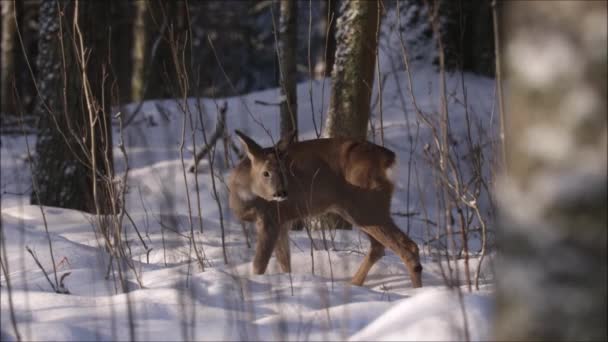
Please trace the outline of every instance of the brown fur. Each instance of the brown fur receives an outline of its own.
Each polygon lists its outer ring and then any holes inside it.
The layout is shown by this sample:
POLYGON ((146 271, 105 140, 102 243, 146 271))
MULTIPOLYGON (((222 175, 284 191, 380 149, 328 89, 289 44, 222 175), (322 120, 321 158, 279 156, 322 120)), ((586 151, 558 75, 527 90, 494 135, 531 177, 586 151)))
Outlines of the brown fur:
POLYGON ((371 240, 370 249, 352 280, 354 285, 362 285, 372 265, 383 256, 385 247, 393 251, 403 260, 409 273, 414 287, 422 286, 418 246, 396 226, 390 215, 390 206, 394 185, 387 176, 387 169, 395 165, 395 153, 385 148, 371 143, 339 138, 321 139, 290 143, 281 142, 274 148, 262 148, 241 133, 237 132, 248 151, 248 157, 242 160, 234 169, 229 180, 230 194, 229 204, 235 215, 244 221, 255 222, 258 238, 253 265, 255 274, 264 274, 273 250, 284 272, 290 272, 288 223, 297 219, 329 212, 336 213, 352 224, 361 228, 371 240), (265 170, 282 176, 283 182, 268 182, 266 186, 271 189, 260 189, 259 179, 265 170), (267 194, 283 190, 288 194, 285 200, 277 202, 269 199, 267 194), (278 157, 278 161, 272 170, 264 160, 278 157), (257 183, 255 191, 251 186, 257 183))

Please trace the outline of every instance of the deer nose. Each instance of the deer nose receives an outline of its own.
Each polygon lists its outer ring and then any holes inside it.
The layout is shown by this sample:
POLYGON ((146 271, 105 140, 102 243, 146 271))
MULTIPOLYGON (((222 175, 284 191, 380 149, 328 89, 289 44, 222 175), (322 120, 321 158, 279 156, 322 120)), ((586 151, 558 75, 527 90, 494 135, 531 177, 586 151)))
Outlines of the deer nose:
POLYGON ((274 196, 277 197, 287 197, 287 191, 280 191, 276 192, 274 196))

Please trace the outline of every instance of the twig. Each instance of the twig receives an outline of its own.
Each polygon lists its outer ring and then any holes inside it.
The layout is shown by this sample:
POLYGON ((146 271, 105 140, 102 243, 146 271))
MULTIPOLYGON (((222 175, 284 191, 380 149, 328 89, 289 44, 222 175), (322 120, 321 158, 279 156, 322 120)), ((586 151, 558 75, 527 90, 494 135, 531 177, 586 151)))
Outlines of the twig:
MULTIPOLYGON (((179 147, 179 152, 182 169, 182 174, 185 187, 188 189, 188 183, 184 156, 184 152, 187 116, 192 120, 192 114, 189 109, 188 100, 189 83, 184 56, 186 49, 186 40, 183 48, 178 46, 179 41, 175 41, 173 26, 169 31, 169 43, 173 63, 178 77, 179 91, 181 92, 178 104, 183 115, 181 134, 181 139, 179 147), (181 60, 180 58, 179 51, 181 51, 181 60)), ((191 235, 189 238, 191 244, 190 246, 194 249, 197 260, 201 268, 204 270, 204 264, 203 259, 198 249, 194 235, 194 227, 192 211, 192 205, 190 195, 186 190, 186 196, 188 212, 188 219, 191 235)), ((190 252, 187 257, 190 258, 190 252)))
POLYGON ((58 293, 66 294, 70 294, 69 290, 65 287, 64 282, 65 278, 67 278, 70 274, 71 276, 71 272, 66 272, 60 277, 60 281, 58 289, 59 292, 58 293))
MULTIPOLYGON (((36 198, 37 203, 39 203, 38 207, 39 207, 43 221, 48 244, 51 261, 53 265, 53 272, 54 276, 55 284, 58 285, 57 272, 55 265, 55 260, 52 245, 51 237, 48 228, 48 224, 44 210, 43 206, 41 203, 38 189, 39 189, 37 181, 35 177, 33 176, 34 172, 32 159, 28 140, 27 136, 24 131, 24 137, 26 145, 27 152, 29 163, 28 163, 32 177, 32 182, 33 192, 36 198)), ((57 287, 53 285, 53 290, 57 287)), ((21 113, 21 117, 24 115, 21 113)))
POLYGON ((394 212, 391 212, 391 216, 392 215, 403 217, 409 217, 416 216, 420 214, 419 212, 403 212, 398 211, 394 212))
POLYGON ((46 279, 55 293, 60 293, 62 292, 58 292, 58 288, 53 284, 48 275, 48 274, 41 264, 39 260, 29 246, 25 246, 25 248, 29 253, 32 257, 39 268, 42 272, 46 279))
POLYGON ((254 103, 259 105, 270 106, 281 106, 282 103, 286 101, 274 102, 268 102, 261 100, 254 100, 254 103))
POLYGON ((223 102, 225 103, 219 108, 219 113, 217 123, 214 131, 212 135, 209 139, 208 143, 206 143, 202 150, 195 154, 194 159, 194 163, 189 169, 189 173, 194 173, 200 161, 203 157, 207 155, 212 148, 217 142, 220 137, 224 136, 225 128, 226 117, 227 107, 227 102, 223 102))

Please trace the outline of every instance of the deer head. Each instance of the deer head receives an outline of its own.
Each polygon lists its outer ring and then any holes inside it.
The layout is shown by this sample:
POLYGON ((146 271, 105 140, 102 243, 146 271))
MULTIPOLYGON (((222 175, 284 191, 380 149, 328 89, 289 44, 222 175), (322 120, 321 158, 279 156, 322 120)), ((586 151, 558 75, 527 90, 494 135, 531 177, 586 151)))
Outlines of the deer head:
POLYGON ((249 160, 251 164, 250 172, 251 186, 251 191, 256 195, 268 201, 282 201, 287 199, 287 178, 285 174, 283 162, 283 157, 288 147, 294 139, 294 135, 290 134, 286 136, 278 142, 274 148, 263 148, 252 139, 238 130, 234 130, 236 134, 241 141, 246 152, 246 156, 249 160))

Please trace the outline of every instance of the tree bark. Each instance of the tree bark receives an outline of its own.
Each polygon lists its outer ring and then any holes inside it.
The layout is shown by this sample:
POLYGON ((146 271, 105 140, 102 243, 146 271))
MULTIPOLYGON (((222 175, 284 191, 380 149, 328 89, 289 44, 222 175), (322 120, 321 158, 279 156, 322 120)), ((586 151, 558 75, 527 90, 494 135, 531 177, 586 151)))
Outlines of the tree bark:
POLYGON ((109 186, 113 173, 112 139, 110 121, 110 89, 111 81, 107 80, 109 57, 109 10, 104 2, 92 1, 42 1, 40 5, 40 28, 38 66, 38 84, 41 96, 37 101, 36 114, 40 116, 40 126, 34 163, 32 203, 76 209, 95 213, 99 207, 101 213, 109 212, 109 186), (75 53, 80 53, 80 44, 74 21, 79 25, 87 55, 85 65, 81 64, 82 58, 75 53))
POLYGON ((497 310, 495 336, 497 340, 607 340, 607 271, 606 257, 608 193, 607 166, 608 145, 607 91, 607 6, 605 1, 519 2, 502 2, 501 31, 502 53, 505 58, 509 91, 505 92, 508 113, 507 172, 501 179, 497 191, 501 215, 499 243, 501 260, 497 267, 497 310))
POLYGON ((0 112, 5 113, 14 113, 15 111, 14 103, 12 93, 12 86, 15 73, 14 65, 15 59, 14 51, 15 39, 15 28, 16 30, 15 20, 13 16, 15 11, 15 0, 1 1, 2 32, 1 49, 2 56, 1 57, 0 101, 1 105, 0 112))
POLYGON ((105 0, 106 5, 110 9, 111 21, 109 21, 111 38, 110 46, 112 62, 111 67, 112 67, 111 74, 116 83, 112 88, 112 100, 120 104, 128 103, 134 101, 132 97, 131 83, 132 77, 136 63, 128 56, 133 50, 134 41, 133 36, 133 27, 136 20, 136 6, 140 4, 145 6, 148 1, 105 0))
POLYGON ((326 124, 325 135, 331 137, 347 137, 365 140, 366 136, 369 117, 371 96, 374 80, 374 74, 380 15, 380 5, 378 1, 353 0, 343 2, 340 16, 337 25, 335 64, 332 74, 332 87, 329 111, 326 124))
POLYGON ((147 1, 150 18, 150 24, 145 26, 147 30, 146 35, 151 38, 147 40, 146 49, 150 54, 151 61, 148 63, 150 68, 156 72, 150 72, 147 76, 147 85, 144 96, 146 98, 162 98, 175 97, 171 88, 170 83, 177 78, 174 71, 174 66, 170 51, 171 51, 167 37, 170 29, 177 27, 176 19, 177 7, 177 2, 147 1))
POLYGON ((296 62, 297 4, 295 0, 280 0, 279 46, 280 89, 281 93, 280 117, 281 135, 285 136, 290 133, 295 131, 297 136, 298 123, 297 120, 297 100, 296 77, 296 62))
POLYGON ((144 97, 144 77, 146 37, 145 17, 146 11, 146 1, 137 1, 133 4, 135 5, 135 19, 133 25, 133 37, 132 56, 131 95, 131 100, 135 102, 141 101, 144 97))

